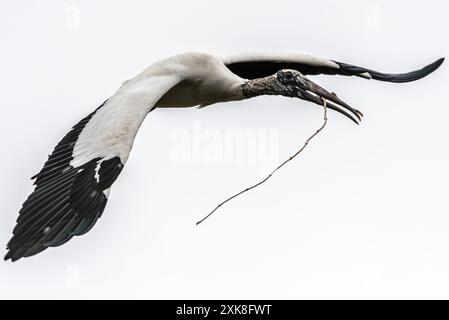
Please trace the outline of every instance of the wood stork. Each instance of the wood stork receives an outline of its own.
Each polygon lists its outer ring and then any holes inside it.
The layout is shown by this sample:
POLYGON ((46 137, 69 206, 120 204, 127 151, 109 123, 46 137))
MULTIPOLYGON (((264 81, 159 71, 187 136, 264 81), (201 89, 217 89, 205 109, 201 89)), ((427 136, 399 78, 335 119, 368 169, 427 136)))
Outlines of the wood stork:
POLYGON ((59 246, 75 236, 79 236, 89 231, 104 211, 111 186, 119 175, 128 159, 137 131, 148 113, 155 108, 205 106, 220 102, 241 100, 263 95, 277 95, 299 98, 322 106, 326 98, 328 108, 337 111, 357 123, 361 120, 362 113, 346 104, 335 95, 320 87, 304 76, 322 74, 352 76, 399 83, 417 80, 426 76, 438 68, 443 63, 444 57, 419 70, 402 74, 387 74, 348 64, 301 54, 273 53, 257 53, 232 56, 223 58, 203 53, 190 52, 170 57, 155 63, 121 86, 114 95, 73 127, 54 149, 40 172, 33 177, 35 189, 23 204, 11 239, 7 245, 8 251, 4 259, 13 261, 39 253, 49 247, 59 246))

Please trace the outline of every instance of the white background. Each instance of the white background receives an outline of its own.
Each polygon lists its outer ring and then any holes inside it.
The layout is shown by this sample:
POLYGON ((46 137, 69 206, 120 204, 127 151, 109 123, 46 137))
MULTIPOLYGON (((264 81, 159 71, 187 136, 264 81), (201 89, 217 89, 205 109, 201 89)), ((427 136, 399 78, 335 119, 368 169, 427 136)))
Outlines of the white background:
MULTIPOLYGON (((11 298, 421 298, 449 298, 448 121, 448 76, 446 63, 437 72, 420 81, 407 84, 393 84, 346 77, 318 76, 313 79, 365 113, 364 122, 359 126, 332 112, 327 129, 310 144, 303 154, 262 187, 229 203, 198 228, 194 223, 227 196, 256 181, 276 164, 214 164, 176 163, 171 156, 174 147, 173 132, 193 133, 195 124, 218 133, 240 129, 274 131, 279 138, 273 147, 279 162, 297 149, 322 122, 322 110, 306 102, 278 97, 263 97, 248 101, 215 105, 206 109, 158 110, 150 114, 138 134, 131 157, 113 188, 105 214, 87 235, 17 263, 0 262, 0 298, 11 298)), ((300 1, 55 1, 1 1, 0 12, 1 157, 0 162, 0 246, 5 249, 22 202, 32 190, 29 177, 39 171, 48 154, 71 126, 110 96, 122 83, 159 58, 189 50, 221 54, 255 50, 272 50, 308 53, 388 72, 411 71, 448 54, 448 4, 444 1, 300 1)))

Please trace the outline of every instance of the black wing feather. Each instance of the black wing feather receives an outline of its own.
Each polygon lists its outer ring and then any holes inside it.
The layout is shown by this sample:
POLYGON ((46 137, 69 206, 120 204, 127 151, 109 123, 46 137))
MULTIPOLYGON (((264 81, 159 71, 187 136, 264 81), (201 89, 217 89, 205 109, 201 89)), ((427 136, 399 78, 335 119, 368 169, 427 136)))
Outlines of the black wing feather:
POLYGON ((7 246, 8 252, 5 258, 13 261, 39 253, 49 247, 59 246, 75 236, 81 235, 89 231, 101 215, 107 203, 107 197, 103 191, 109 189, 120 173, 123 167, 119 157, 109 159, 95 158, 81 166, 75 168, 70 165, 75 144, 80 134, 97 110, 78 122, 72 129, 58 144, 40 172, 31 179, 35 179, 35 189, 22 206, 13 235, 7 246))
POLYGON ((254 79, 264 77, 275 74, 278 71, 284 69, 293 69, 298 71, 305 75, 317 75, 319 74, 334 75, 357 76, 366 78, 366 72, 373 79, 381 81, 394 82, 398 83, 414 81, 423 78, 434 71, 444 62, 444 58, 442 58, 421 69, 407 73, 401 74, 392 74, 384 73, 344 63, 334 61, 340 68, 311 65, 303 63, 275 61, 247 61, 230 63, 226 65, 232 72, 245 79, 254 79))
POLYGON ((306 64, 300 63, 290 62, 268 61, 246 61, 244 62, 239 62, 231 63, 226 65, 232 72, 245 79, 254 79, 269 76, 274 74, 280 70, 285 69, 291 69, 296 70, 300 72, 305 75, 330 74, 337 74, 339 70, 335 68, 319 66, 314 66, 306 64))
POLYGON ((348 64, 334 61, 340 66, 341 74, 352 75, 360 76, 361 74, 368 73, 373 79, 381 81, 391 82, 398 83, 402 83, 414 81, 418 80, 428 75, 437 69, 444 62, 444 57, 426 66, 421 69, 413 71, 408 73, 398 74, 393 74, 383 73, 361 67, 355 66, 348 64))

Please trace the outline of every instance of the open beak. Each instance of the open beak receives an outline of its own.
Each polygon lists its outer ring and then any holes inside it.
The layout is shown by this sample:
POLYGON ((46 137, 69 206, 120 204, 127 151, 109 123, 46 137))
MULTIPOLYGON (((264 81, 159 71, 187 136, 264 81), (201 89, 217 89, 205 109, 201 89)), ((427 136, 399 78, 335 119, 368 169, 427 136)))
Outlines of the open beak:
POLYGON ((331 93, 310 80, 298 72, 295 72, 293 81, 290 80, 286 86, 292 95, 301 99, 315 103, 322 106, 324 105, 323 99, 327 100, 326 106, 330 109, 337 111, 350 119, 358 125, 364 115, 359 111, 353 108, 338 98, 335 93, 331 93))

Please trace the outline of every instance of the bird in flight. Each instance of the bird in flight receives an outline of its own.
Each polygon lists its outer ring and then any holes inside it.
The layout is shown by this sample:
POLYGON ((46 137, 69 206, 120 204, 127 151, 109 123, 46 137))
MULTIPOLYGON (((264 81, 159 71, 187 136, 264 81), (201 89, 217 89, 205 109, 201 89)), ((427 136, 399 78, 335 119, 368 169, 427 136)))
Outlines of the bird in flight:
POLYGON ((223 58, 203 53, 189 52, 167 58, 155 63, 133 78, 123 83, 116 93, 108 99, 99 107, 76 124, 57 145, 39 173, 33 177, 35 189, 23 204, 11 239, 7 245, 5 260, 16 260, 34 255, 50 247, 58 246, 77 236, 84 234, 90 230, 104 211, 112 185, 121 172, 127 160, 138 130, 148 113, 156 108, 207 106, 215 103, 242 100, 263 95, 277 95, 302 99, 335 110, 356 123, 362 119, 362 113, 310 80, 306 75, 333 75, 352 76, 383 81, 400 83, 414 81, 424 77, 436 70, 443 63, 444 57, 421 69, 403 74, 387 74, 349 64, 302 54, 276 53, 257 53, 236 55, 223 58))

